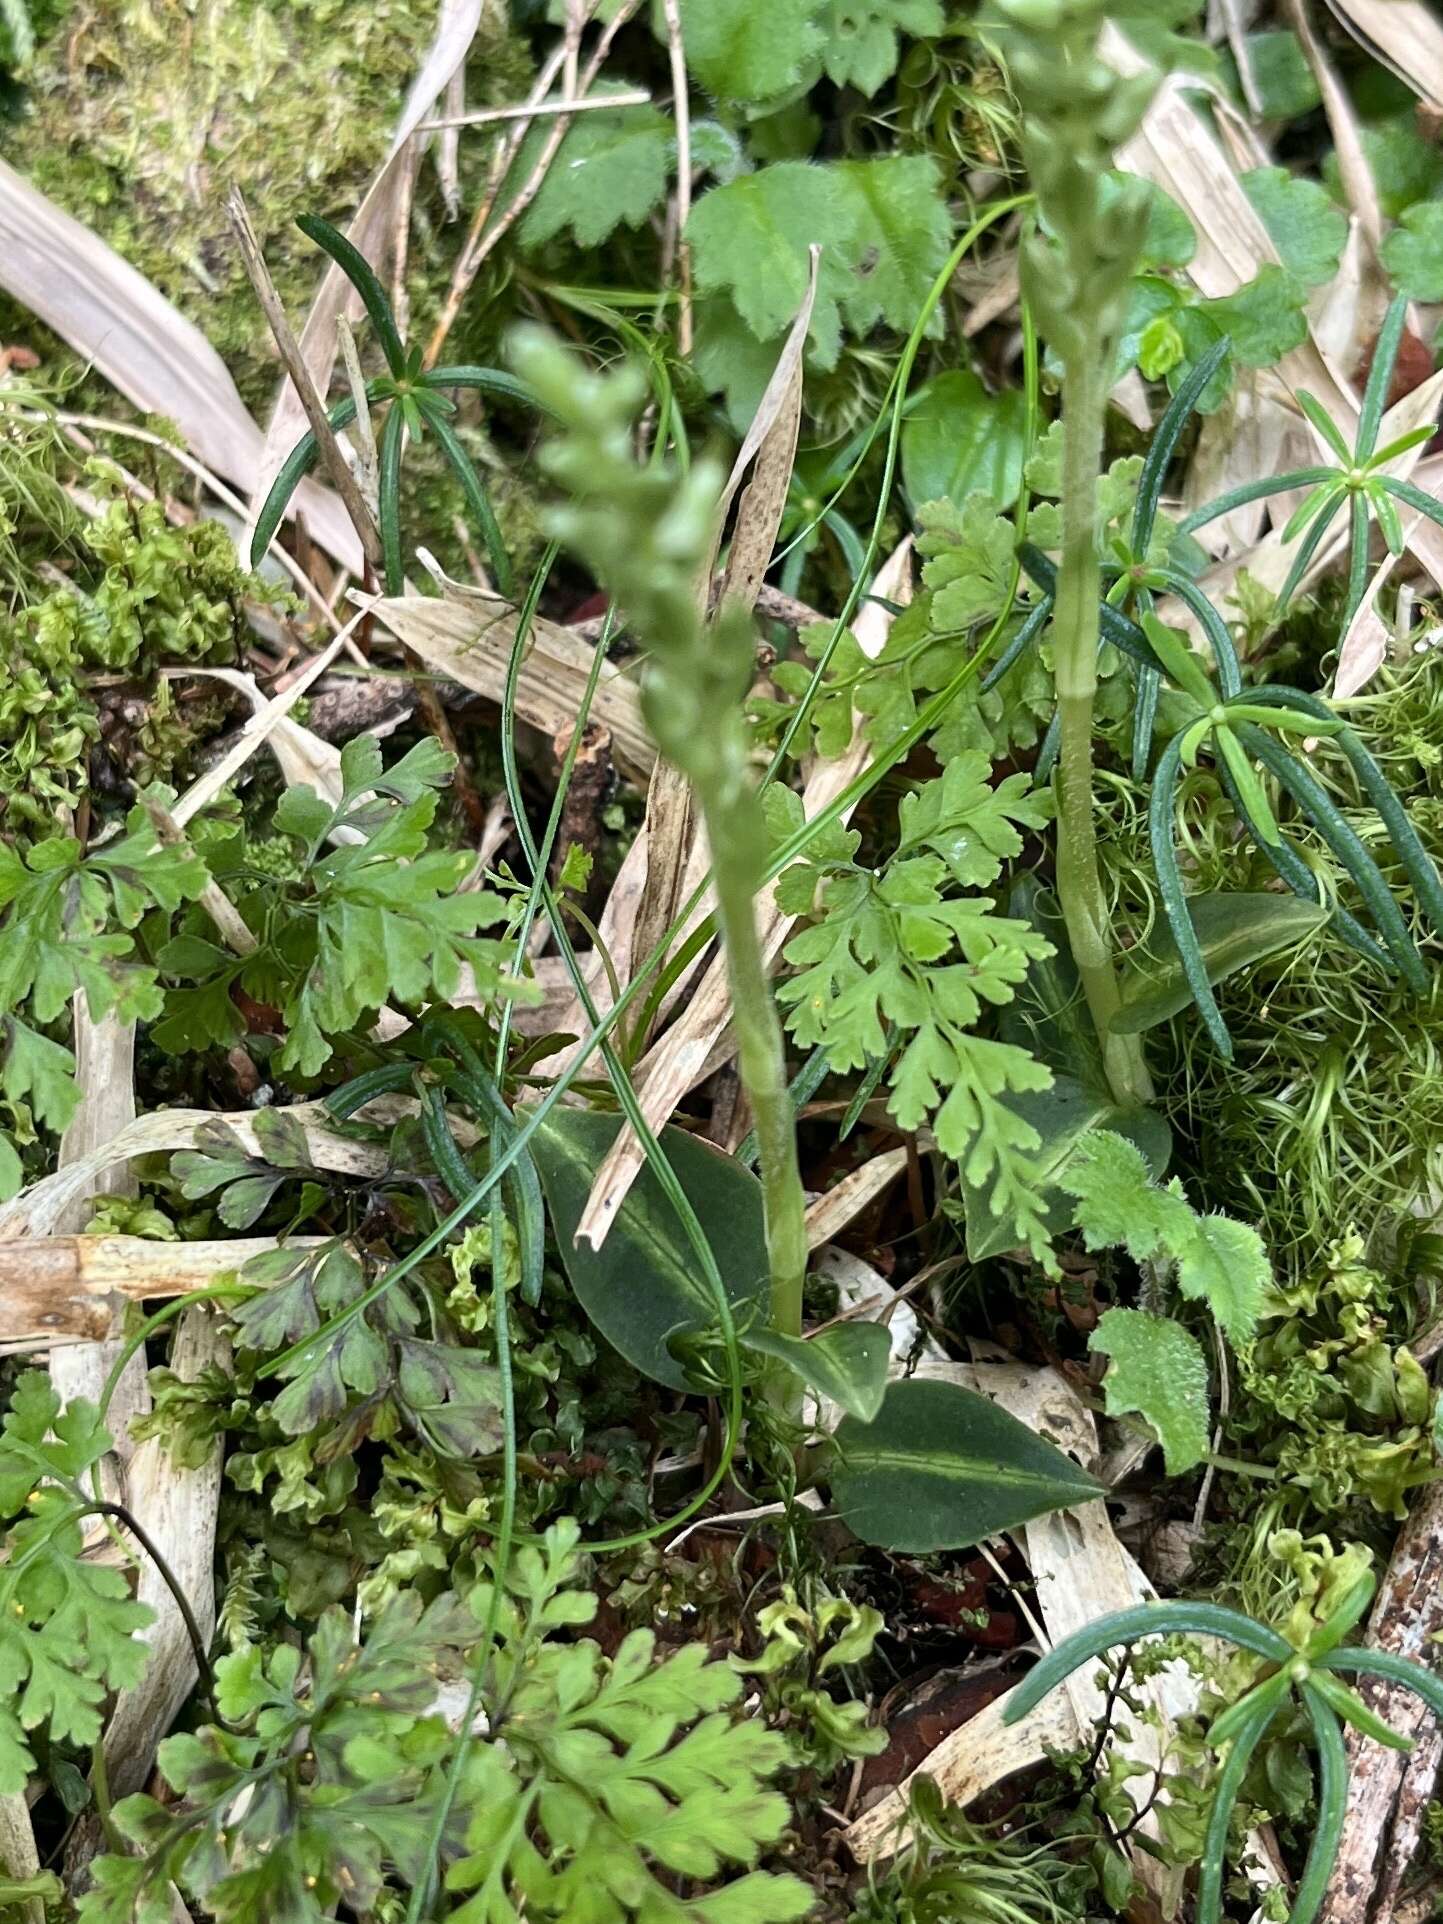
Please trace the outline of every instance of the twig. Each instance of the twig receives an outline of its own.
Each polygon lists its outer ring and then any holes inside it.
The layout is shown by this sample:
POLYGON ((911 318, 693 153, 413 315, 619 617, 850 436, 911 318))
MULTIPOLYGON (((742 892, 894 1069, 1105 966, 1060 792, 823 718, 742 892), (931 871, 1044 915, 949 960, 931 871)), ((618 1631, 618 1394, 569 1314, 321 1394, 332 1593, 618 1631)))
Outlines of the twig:
MULTIPOLYGON (((222 938, 236 955, 253 955, 260 945, 236 908, 215 881, 211 879, 196 899, 209 916, 222 938)), ((171 848, 185 848, 189 845, 183 830, 174 817, 162 804, 149 795, 142 795, 141 801, 162 843, 171 848)))
POLYGON ((337 336, 351 394, 356 406, 354 427, 360 468, 360 486, 368 508, 374 517, 379 515, 379 479, 377 450, 368 395, 349 318, 343 312, 337 316, 337 336))
POLYGON ((353 523, 370 567, 379 575, 382 565, 382 551, 378 527, 328 420, 326 410, 269 273, 240 188, 233 186, 227 199, 227 211, 251 283, 274 336, 280 356, 301 401, 318 446, 320 458, 353 523))
POLYGON ((678 349, 683 358, 690 356, 693 341, 692 286, 690 245, 684 237, 691 206, 691 156, 688 88, 679 0, 663 0, 664 15, 667 29, 677 148, 677 181, 676 202, 677 258, 680 300, 678 320, 678 349))
MULTIPOLYGON (((426 350, 425 367, 434 367, 464 301, 485 259, 532 203, 571 124, 571 112, 559 113, 529 178, 493 225, 487 226, 506 171, 521 142, 513 138, 499 172, 495 165, 456 266, 443 310, 426 350)), ((595 50, 579 78, 577 93, 585 95, 594 81, 620 29, 634 13, 640 0, 624 0, 603 32, 595 50)), ((569 18, 567 32, 569 44, 574 22, 569 18)), ((523 134, 530 120, 519 123, 518 131, 523 134)), ((562 47, 561 64, 567 59, 567 47, 562 47)), ((574 25, 579 36, 580 21, 574 25)))
POLYGON ((541 118, 557 114, 571 114, 651 104, 652 95, 644 89, 635 89, 587 99, 568 99, 564 97, 535 103, 474 110, 442 116, 420 123, 417 133, 541 118))

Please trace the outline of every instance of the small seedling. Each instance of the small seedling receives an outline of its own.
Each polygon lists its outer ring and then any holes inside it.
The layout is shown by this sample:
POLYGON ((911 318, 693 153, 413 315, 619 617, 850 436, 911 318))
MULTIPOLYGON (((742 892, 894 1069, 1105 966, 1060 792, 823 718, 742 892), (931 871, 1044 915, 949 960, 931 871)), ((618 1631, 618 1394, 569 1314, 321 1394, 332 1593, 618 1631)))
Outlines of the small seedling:
POLYGON ((1265 1660, 1267 1674, 1214 1721, 1207 1741, 1227 1751, 1211 1804, 1198 1887, 1197 1924, 1219 1924, 1229 1823, 1250 1762, 1275 1715, 1294 1700, 1308 1718, 1316 1738, 1319 1762, 1316 1832, 1295 1896, 1289 1924, 1312 1924, 1320 1906, 1340 1847, 1349 1774, 1341 1724, 1347 1722, 1372 1739, 1403 1751, 1412 1743, 1381 1721, 1341 1678, 1350 1675, 1377 1677, 1414 1691, 1436 1715, 1443 1718, 1443 1681, 1418 1664, 1388 1653, 1342 1643, 1366 1612, 1376 1585, 1369 1571, 1351 1585, 1333 1611, 1312 1634, 1296 1644, 1240 1612, 1218 1605, 1188 1602, 1159 1603, 1109 1615, 1061 1642, 1035 1667, 1008 1700, 1003 1721, 1016 1723, 1085 1663, 1149 1635, 1199 1635, 1224 1640, 1265 1660))
MULTIPOLYGON (((403 345, 390 302, 371 266, 349 240, 325 220, 304 214, 296 224, 337 263, 363 302, 388 371, 365 385, 367 403, 391 403, 378 438, 379 519, 387 593, 402 593, 404 573, 400 526, 400 469, 406 434, 418 441, 429 427, 456 475, 483 536, 497 587, 509 598, 515 589, 511 564, 485 487, 451 424, 456 404, 447 398, 449 390, 470 389, 535 404, 524 384, 500 370, 468 365, 448 365, 425 370, 419 345, 403 345)), ((314 432, 307 432, 288 456, 266 498, 251 541, 252 566, 259 565, 301 480, 314 468, 319 452, 314 432)), ((357 417, 357 398, 348 395, 328 412, 331 429, 341 431, 357 417)))

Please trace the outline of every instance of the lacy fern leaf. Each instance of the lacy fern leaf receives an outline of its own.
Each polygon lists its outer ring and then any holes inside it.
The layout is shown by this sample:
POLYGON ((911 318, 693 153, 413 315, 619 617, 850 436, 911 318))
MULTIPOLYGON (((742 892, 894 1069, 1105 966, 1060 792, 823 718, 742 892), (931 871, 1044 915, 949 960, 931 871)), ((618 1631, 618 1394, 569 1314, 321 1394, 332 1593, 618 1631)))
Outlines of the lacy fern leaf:
POLYGON ((151 1610, 133 1600, 125 1571, 84 1559, 81 1523, 90 1506, 82 1481, 112 1445, 93 1405, 79 1400, 62 1412, 60 1398, 43 1372, 30 1372, 18 1380, 0 1439, 0 1511, 17 1519, 9 1526, 0 1580, 0 1794, 19 1794, 36 1766, 26 1733, 45 1725, 52 1739, 88 1747, 101 1733, 100 1709, 108 1691, 136 1684, 144 1672, 147 1651, 135 1634, 152 1620, 151 1610))
MULTIPOLYGON (((809 859, 786 870, 777 886, 782 909, 816 918, 788 942, 783 955, 798 971, 777 990, 792 1034, 802 1047, 822 1047, 835 1071, 891 1061, 892 1112, 904 1130, 931 1124, 942 1152, 964 1166, 972 1183, 988 1188, 993 1211, 1015 1223, 1020 1238, 1048 1248, 1040 1189, 1031 1154, 1039 1140, 1035 1129, 1006 1102, 1007 1095, 1048 1088, 1052 1073, 1017 1045, 974 1033, 986 1009, 1011 1002, 1031 963, 1053 953, 1046 938, 1028 923, 998 916, 990 896, 952 898, 943 892, 954 881, 969 887, 991 881, 1022 844, 1018 826, 1040 826, 1048 808, 1019 775, 991 789, 984 755, 961 755, 942 777, 905 798, 901 815, 902 847, 882 871, 873 873, 852 861, 861 840, 854 832, 834 829, 814 843, 809 859)), ((771 825, 778 839, 801 825, 801 805, 790 792, 775 787, 767 794, 771 825)))
MULTIPOLYGON (((766 1781, 787 1761, 786 1739, 757 1722, 733 1718, 742 1682, 730 1665, 709 1661, 704 1644, 689 1645, 658 1662, 653 1632, 634 1630, 609 1661, 589 1638, 567 1643, 541 1642, 539 1633, 554 1622, 585 1623, 595 1611, 595 1597, 565 1588, 575 1573, 576 1525, 553 1525, 542 1548, 524 1550, 508 1583, 494 1665, 494 1689, 504 1712, 490 1742, 475 1754, 466 1794, 473 1811, 466 1856, 450 1873, 450 1888, 473 1893, 454 1915, 457 1924, 521 1924, 521 1920, 564 1919, 567 1924, 782 1924, 809 1911, 813 1894, 798 1878, 754 1869, 763 1847, 778 1843, 788 1819, 787 1803, 766 1781), (670 1886, 672 1877, 716 1881, 736 1865, 749 1873, 713 1892, 682 1898, 670 1886)), ((484 1590, 474 1601, 478 1611, 490 1602, 484 1590)))

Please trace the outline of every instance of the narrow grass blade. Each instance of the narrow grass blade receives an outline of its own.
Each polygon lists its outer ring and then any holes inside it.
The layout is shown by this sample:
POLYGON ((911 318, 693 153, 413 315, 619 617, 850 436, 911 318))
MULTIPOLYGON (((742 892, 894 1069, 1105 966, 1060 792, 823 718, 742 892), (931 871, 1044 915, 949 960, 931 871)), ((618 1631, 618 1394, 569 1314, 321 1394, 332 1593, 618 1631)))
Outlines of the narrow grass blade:
POLYGON ((1332 467, 1312 466, 1275 477, 1266 477, 1230 490, 1186 516, 1179 524, 1179 533, 1190 533, 1238 508, 1275 494, 1289 492, 1302 487, 1313 487, 1334 479, 1336 471, 1332 467))
POLYGON ((314 215, 305 214, 298 217, 297 224, 310 240, 322 248, 341 269, 362 300, 391 373, 399 380, 405 372, 405 353, 386 294, 369 263, 347 238, 328 222, 314 215))
MULTIPOLYGON (((544 1207, 539 1175, 530 1151, 520 1151, 502 1187, 510 1200, 517 1234, 523 1300, 533 1307, 541 1298, 544 1261, 544 1207)), ((518 1131, 514 1116, 476 1054, 460 1035, 452 1043, 464 1066, 464 1076, 459 1086, 486 1122, 497 1149, 510 1149, 518 1131)))
POLYGON ((1322 1695, 1307 1682, 1300 1687, 1318 1744, 1318 1781, 1313 1840, 1295 1895, 1289 1924, 1313 1924, 1323 1900, 1341 1841, 1348 1786, 1348 1761, 1341 1725, 1322 1695))
MULTIPOLYGON (((1155 658, 1148 646, 1144 633, 1136 624, 1105 600, 1100 606, 1100 636, 1145 666, 1155 666, 1155 658)), ((1018 559, 1031 580, 1043 591, 1050 605, 1055 593, 1056 569, 1046 554, 1030 543, 1024 542, 1018 548, 1018 559)))
MULTIPOLYGON (((302 481, 315 467, 318 456, 318 449, 314 433, 308 430, 297 443, 281 467, 261 509, 252 538, 250 555, 251 567, 258 567, 276 534, 291 496, 302 481)), ((352 423, 357 413, 355 400, 347 396, 328 412, 328 421, 337 433, 352 423)))
POLYGON ((1053 611, 1052 595, 1046 595, 1035 606, 998 659, 983 678, 979 687, 979 693, 987 693, 1000 682, 1025 652, 1034 644, 1045 629, 1053 611))
POLYGON ((1146 636, 1155 657, 1176 687, 1191 697, 1204 712, 1216 704, 1218 694, 1199 657, 1195 655, 1184 639, 1153 614, 1149 613, 1142 617, 1146 636))
MULTIPOLYGON (((1346 633, 1366 593, 1369 537, 1369 517, 1367 500, 1362 492, 1354 492, 1349 503, 1349 554, 1347 595, 1341 626, 1346 633)), ((1389 504, 1395 524, 1398 517, 1389 504)))
POLYGON ((1438 432, 1437 421, 1430 421, 1399 436, 1373 455, 1368 464, 1370 468, 1379 468, 1415 447, 1433 439, 1438 432))
POLYGON ((1134 781, 1145 782, 1151 755, 1161 683, 1161 673, 1154 667, 1140 666, 1137 671, 1134 701, 1132 735, 1132 773, 1134 781))
POLYGON ((1213 654, 1219 687, 1225 700, 1241 693, 1242 678, 1235 646, 1226 622, 1203 590, 1198 584, 1176 570, 1160 570, 1159 580, 1195 614, 1204 630, 1213 654))
POLYGON ((434 390, 468 389, 515 401, 535 410, 542 411, 544 406, 527 384, 514 375, 498 369, 462 364, 435 367, 422 377, 420 386, 434 390))
POLYGON ((1443 527, 1443 503, 1409 480, 1384 474, 1377 477, 1377 486, 1387 493, 1443 527))
POLYGON ((387 594, 394 596, 404 593, 404 568, 400 528, 400 468, 405 426, 403 410, 394 403, 388 412, 380 435, 378 451, 378 518, 382 544, 387 594))
POLYGON ((1346 725, 1338 716, 1325 720, 1282 705, 1274 705, 1241 698, 1226 704, 1229 717, 1235 721, 1250 721, 1264 727, 1271 727, 1307 737, 1333 737, 1342 733, 1346 725))
POLYGON ((1220 754, 1228 763, 1230 773, 1239 794, 1243 797, 1247 814, 1263 841, 1270 847, 1276 847, 1281 839, 1280 831, 1265 789, 1245 752, 1231 729, 1225 725, 1216 729, 1213 738, 1220 754))
POLYGON ((426 416, 461 485, 471 512, 481 530, 496 585, 500 593, 509 601, 515 599, 515 581, 509 554, 480 476, 450 422, 425 407, 426 416))
POLYGON ((1200 1860, 1197 1897, 1196 1924, 1220 1924, 1222 1913, 1222 1894, 1231 1817, 1253 1756, 1273 1716, 1275 1705, 1267 1702, 1255 1706, 1233 1738, 1216 1783, 1200 1860))
POLYGON ((1173 803, 1181 766, 1182 736, 1175 736, 1164 750, 1153 779, 1149 805, 1149 828, 1154 864, 1165 913, 1190 992, 1208 1032, 1224 1060, 1232 1060, 1232 1041, 1215 999, 1191 919, 1173 839, 1173 803))
POLYGON ((1034 785, 1040 786, 1050 781, 1060 750, 1061 728, 1060 711, 1054 711, 1039 749, 1034 771, 1034 785))
POLYGON ((1331 451, 1335 453, 1346 468, 1353 464, 1353 452, 1333 419, 1310 392, 1299 389, 1295 397, 1307 419, 1331 451))
MULTIPOLYGON (((1265 843, 1250 819, 1224 765, 1218 767, 1218 773, 1221 784, 1263 857, 1292 892, 1306 902, 1321 904, 1324 900, 1324 891, 1317 877, 1283 834, 1275 847, 1265 843)), ((1388 954, 1344 906, 1334 903, 1330 920, 1340 937, 1388 976, 1396 972, 1388 954)))
MULTIPOLYGON (((1391 555, 1398 556, 1403 552, 1404 540, 1400 518, 1395 504, 1389 494, 1375 484, 1371 484, 1366 492, 1366 500, 1377 520, 1391 555)), ((1366 566, 1366 515, 1365 511, 1364 557, 1366 566)))
POLYGON ((1260 1711, 1275 1712, 1293 1687, 1293 1680, 1287 1668, 1283 1668, 1247 1692, 1233 1703, 1212 1722, 1206 1734, 1206 1741, 1210 1747, 1220 1749, 1235 1739, 1254 1719, 1260 1711))
POLYGON ((1334 520, 1341 505, 1341 495, 1335 495, 1318 513, 1294 560, 1279 595, 1275 612, 1280 615, 1286 608, 1293 593, 1301 581, 1325 533, 1334 520))
POLYGON ((1342 493, 1338 484, 1335 480, 1311 491, 1292 513, 1283 528, 1281 538, 1286 543, 1295 540, 1303 529, 1324 507, 1328 501, 1342 493))
POLYGON ((1385 1747, 1406 1753, 1413 1750, 1413 1740, 1391 1727, 1370 1708, 1357 1692, 1342 1683, 1338 1676, 1320 1672, 1310 1679, 1310 1685, 1344 1723, 1350 1723, 1364 1735, 1385 1747))
POLYGON ((1344 1674, 1376 1677, 1406 1687, 1420 1697, 1438 1719, 1443 1720, 1443 1679, 1423 1665, 1386 1652, 1347 1646, 1330 1653, 1316 1660, 1316 1667, 1344 1674))
POLYGON ((1139 561, 1144 560, 1151 537, 1166 473, 1184 429, 1198 401, 1231 350, 1230 338, 1224 336, 1197 362, 1170 401, 1153 434, 1140 476, 1131 534, 1132 551, 1139 561))
POLYGON ((1243 723, 1238 730, 1245 746, 1293 797, 1353 879, 1386 946, 1404 979, 1420 994, 1427 989, 1428 972, 1412 940, 1403 917, 1371 855, 1317 779, 1296 758, 1254 725, 1243 723))
POLYGON ((865 549, 860 537, 850 521, 834 510, 829 509, 822 515, 822 524, 832 535, 841 551, 848 570, 855 577, 865 568, 865 549))
POLYGON ((1359 418, 1354 458, 1359 466, 1367 463, 1372 456, 1385 407, 1405 323, 1408 303, 1404 295, 1398 294, 1390 304, 1376 342, 1359 418))
POLYGON ((1016 1723, 1085 1663, 1101 1657, 1112 1647, 1127 1645, 1149 1636, 1187 1634, 1225 1639, 1275 1664, 1289 1661, 1296 1652, 1275 1632, 1227 1606, 1185 1600, 1143 1605, 1101 1617, 1057 1644, 1027 1675, 1009 1696, 1003 1715, 1004 1724, 1016 1723))
MULTIPOLYGON (((1407 814, 1403 803, 1354 729, 1345 725, 1334 737, 1388 833, 1435 934, 1443 939, 1443 879, 1407 814)), ((1317 717, 1323 723, 1336 719, 1326 705, 1315 696, 1281 686, 1252 690, 1250 699, 1272 706, 1286 706, 1317 717)))

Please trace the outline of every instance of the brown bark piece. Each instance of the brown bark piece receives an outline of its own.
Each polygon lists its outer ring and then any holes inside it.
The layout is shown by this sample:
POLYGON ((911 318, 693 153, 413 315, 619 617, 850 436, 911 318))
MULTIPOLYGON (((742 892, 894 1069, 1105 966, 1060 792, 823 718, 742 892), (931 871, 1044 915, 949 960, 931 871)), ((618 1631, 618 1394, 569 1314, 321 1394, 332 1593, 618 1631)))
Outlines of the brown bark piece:
MULTIPOLYGON (((1403 1886, 1417 1882, 1415 1867, 1422 1857, 1423 1820, 1443 1758, 1443 1730, 1414 1693, 1382 1680, 1358 1679, 1360 1692, 1373 1710, 1393 1728, 1415 1740, 1412 1753, 1400 1753, 1364 1738, 1350 1727, 1346 1734, 1351 1771, 1341 1847, 1318 1924, 1399 1924, 1414 1912, 1403 1886)), ((1433 1483, 1422 1491, 1398 1539, 1373 1610, 1367 1637, 1368 1645, 1436 1668, 1434 1637, 1443 1631, 1443 1483, 1433 1483)))

